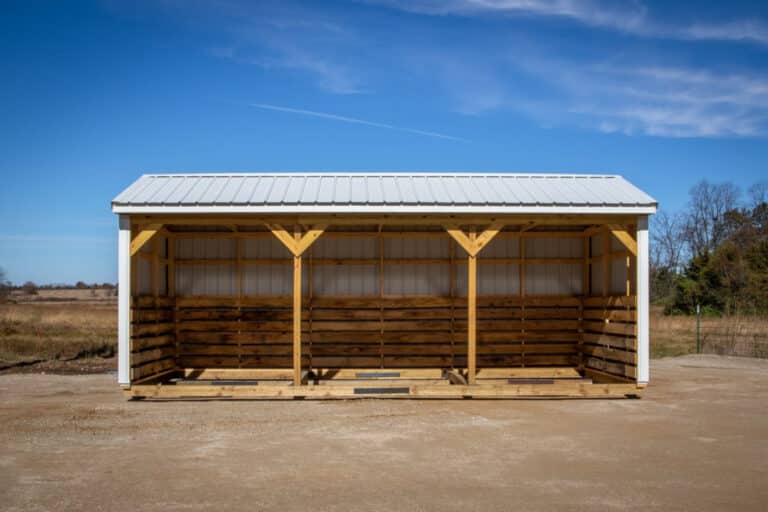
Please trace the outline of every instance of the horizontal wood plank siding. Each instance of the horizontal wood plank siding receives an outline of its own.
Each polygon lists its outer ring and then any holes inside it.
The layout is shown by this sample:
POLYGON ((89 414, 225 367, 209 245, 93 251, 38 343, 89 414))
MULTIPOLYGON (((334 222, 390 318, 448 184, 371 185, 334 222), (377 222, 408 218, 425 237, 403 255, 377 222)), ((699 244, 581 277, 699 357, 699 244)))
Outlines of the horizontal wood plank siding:
POLYGON ((597 371, 622 381, 632 382, 636 379, 637 349, 636 324, 636 296, 608 296, 606 297, 585 297, 584 301, 582 345, 583 362, 586 369, 597 371))

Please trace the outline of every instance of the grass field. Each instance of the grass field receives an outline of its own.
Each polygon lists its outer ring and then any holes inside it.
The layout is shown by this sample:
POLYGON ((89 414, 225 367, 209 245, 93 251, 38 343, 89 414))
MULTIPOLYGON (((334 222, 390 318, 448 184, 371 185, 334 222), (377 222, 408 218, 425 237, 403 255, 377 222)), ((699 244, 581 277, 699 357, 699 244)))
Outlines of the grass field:
POLYGON ((112 357, 116 351, 116 331, 117 319, 115 304, 84 303, 74 302, 57 303, 44 303, 0 304, 0 369, 21 363, 29 363, 55 360, 59 361, 95 357, 112 357))
MULTIPOLYGON (((43 361, 54 362, 113 357, 116 352, 116 303, 105 297, 95 298, 79 289, 80 295, 71 296, 61 292, 55 297, 44 297, 54 302, 37 301, 14 304, 0 304, 0 369, 43 361)), ((768 358, 768 318, 728 317, 724 318, 703 318, 701 327, 703 351, 708 353, 768 358)), ((656 358, 696 353, 696 321, 695 317, 663 316, 659 309, 653 308, 651 318, 651 356, 656 358)))

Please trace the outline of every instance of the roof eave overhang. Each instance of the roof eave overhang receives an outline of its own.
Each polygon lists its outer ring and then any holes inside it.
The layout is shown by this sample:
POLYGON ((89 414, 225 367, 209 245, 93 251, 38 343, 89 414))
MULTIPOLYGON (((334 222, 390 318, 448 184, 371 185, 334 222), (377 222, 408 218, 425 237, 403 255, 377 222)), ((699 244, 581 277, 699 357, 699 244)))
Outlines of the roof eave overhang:
POLYGON ((229 205, 217 206, 211 205, 177 206, 127 205, 113 204, 112 211, 116 214, 152 215, 181 214, 199 215, 204 214, 258 214, 281 215, 306 214, 400 214, 407 215, 436 214, 447 215, 462 214, 485 215, 561 214, 608 215, 654 215, 657 210, 657 205, 615 206, 542 205, 503 206, 453 206, 373 205, 361 206, 349 205, 327 206, 323 205, 291 206, 267 206, 229 205))

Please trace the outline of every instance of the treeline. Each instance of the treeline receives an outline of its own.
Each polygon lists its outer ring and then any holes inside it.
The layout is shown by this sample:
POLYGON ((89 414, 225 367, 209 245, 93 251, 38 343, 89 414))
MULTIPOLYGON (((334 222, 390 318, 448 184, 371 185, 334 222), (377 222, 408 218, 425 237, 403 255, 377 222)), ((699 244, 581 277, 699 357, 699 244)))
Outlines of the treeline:
POLYGON ((672 215, 662 210, 652 219, 651 234, 651 298, 654 303, 663 305, 666 313, 692 314, 698 304, 706 314, 768 314, 768 181, 752 185, 743 196, 741 189, 732 183, 714 184, 702 181, 689 190, 689 200, 684 210, 672 215))
POLYGON ((60 283, 52 284, 38 285, 32 281, 28 281, 22 284, 15 285, 8 280, 4 269, 0 266, 0 298, 5 297, 13 291, 20 291, 26 294, 37 294, 39 290, 59 290, 82 289, 89 289, 93 290, 102 289, 112 290, 117 288, 116 284, 106 282, 102 283, 93 283, 89 284, 79 280, 76 284, 66 284, 60 283))

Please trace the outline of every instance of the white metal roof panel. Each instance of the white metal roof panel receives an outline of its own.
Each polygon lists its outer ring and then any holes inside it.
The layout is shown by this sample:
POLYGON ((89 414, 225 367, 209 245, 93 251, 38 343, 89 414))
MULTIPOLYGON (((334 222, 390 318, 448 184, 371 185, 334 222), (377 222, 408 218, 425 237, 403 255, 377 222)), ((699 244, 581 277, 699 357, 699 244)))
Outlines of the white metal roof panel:
POLYGON ((560 212, 655 213, 656 201, 619 175, 418 173, 253 173, 249 174, 151 174, 142 176, 117 196, 112 203, 115 213, 204 213, 209 212, 314 213, 365 212, 410 213, 556 213, 560 212))

